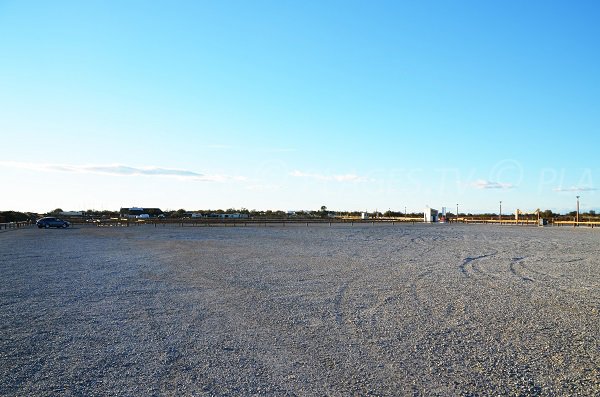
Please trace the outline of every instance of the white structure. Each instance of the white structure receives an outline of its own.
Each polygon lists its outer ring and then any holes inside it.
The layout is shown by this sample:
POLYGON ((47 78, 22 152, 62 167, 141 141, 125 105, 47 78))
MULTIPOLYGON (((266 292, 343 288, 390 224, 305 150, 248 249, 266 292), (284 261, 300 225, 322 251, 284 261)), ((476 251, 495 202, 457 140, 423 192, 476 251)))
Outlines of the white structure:
POLYGON ((427 206, 424 210, 424 222, 429 223, 434 223, 438 222, 438 210, 434 209, 431 208, 427 206))
POLYGON ((516 209, 515 214, 515 220, 519 221, 519 216, 522 215, 537 215, 538 220, 540 217, 540 209, 536 209, 535 211, 527 212, 519 210, 521 209, 516 209))
POLYGON ((363 219, 364 220, 369 219, 369 214, 366 212, 362 212, 361 215, 361 219, 363 219))
POLYGON ((248 214, 234 213, 225 213, 223 214, 218 214, 219 219, 220 218, 235 219, 245 219, 249 218, 248 214))
POLYGON ((447 218, 446 214, 447 212, 446 207, 442 207, 441 212, 438 217, 438 221, 441 223, 445 223, 447 222, 447 218))
POLYGON ((65 216, 71 216, 73 217, 78 216, 82 216, 83 215, 82 211, 64 211, 60 213, 60 215, 65 216))

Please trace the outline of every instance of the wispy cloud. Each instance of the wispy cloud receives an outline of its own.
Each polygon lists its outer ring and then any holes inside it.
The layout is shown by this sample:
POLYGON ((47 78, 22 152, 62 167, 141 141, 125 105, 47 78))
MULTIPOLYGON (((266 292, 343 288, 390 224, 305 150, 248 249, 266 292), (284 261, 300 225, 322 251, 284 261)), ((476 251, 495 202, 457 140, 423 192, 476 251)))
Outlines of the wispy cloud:
POLYGON ((507 183, 494 182, 486 180, 479 180, 472 182, 470 185, 475 188, 480 189, 510 189, 514 187, 514 185, 507 183))
POLYGON ((368 177, 361 176, 354 174, 330 175, 317 174, 313 173, 307 173, 296 170, 290 173, 291 176, 296 177, 308 178, 323 181, 349 182, 363 182, 368 180, 368 177))
POLYGON ((598 188, 590 187, 582 187, 572 186, 566 188, 560 187, 553 189, 554 191, 559 192, 582 192, 595 191, 599 190, 598 188))
POLYGON ((243 177, 234 177, 223 175, 207 175, 193 171, 180 169, 176 169, 157 167, 153 166, 137 167, 119 164, 97 165, 48 164, 44 163, 10 162, 0 162, 0 166, 38 171, 51 172, 86 173, 120 176, 151 176, 168 177, 191 180, 221 182, 229 180, 243 180, 243 177))

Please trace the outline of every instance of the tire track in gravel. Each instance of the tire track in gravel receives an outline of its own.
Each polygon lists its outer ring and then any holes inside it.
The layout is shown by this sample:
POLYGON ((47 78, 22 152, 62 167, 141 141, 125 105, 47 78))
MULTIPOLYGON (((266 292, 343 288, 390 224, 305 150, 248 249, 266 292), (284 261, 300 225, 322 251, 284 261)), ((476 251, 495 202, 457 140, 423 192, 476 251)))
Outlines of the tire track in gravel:
POLYGON ((516 270, 515 265, 519 265, 523 268, 525 267, 521 265, 522 261, 526 259, 526 257, 514 257, 513 259, 512 257, 509 267, 509 269, 512 274, 517 277, 523 281, 528 282, 533 282, 534 280, 526 276, 525 276, 516 270))
MULTIPOLYGON (((592 291, 597 290, 598 284, 589 279, 576 279, 571 275, 571 271, 566 266, 574 264, 579 264, 587 260, 581 256, 574 255, 572 251, 567 252, 563 252, 564 247, 553 241, 550 241, 551 249, 542 249, 539 247, 527 245, 525 247, 531 251, 538 252, 544 252, 543 256, 534 255, 530 257, 521 256, 511 258, 509 269, 511 275, 516 277, 525 283, 531 285, 544 285, 544 289, 556 291, 573 297, 573 299, 581 299, 582 291, 592 291), (557 252, 553 255, 546 255, 545 252, 557 252)), ((588 296, 579 304, 586 305, 592 305, 597 304, 598 300, 588 296)), ((522 244, 516 252, 520 252, 523 247, 522 244)))
POLYGON ((345 282, 338 290, 334 298, 333 305, 333 311, 335 318, 336 323, 341 326, 343 322, 342 301, 347 290, 350 282, 345 282))
MULTIPOLYGON (((397 306, 400 301, 407 302, 414 313, 418 313, 419 318, 430 318, 433 314, 426 298, 420 296, 427 293, 422 282, 433 273, 431 266, 424 264, 422 260, 433 249, 433 244, 423 238, 411 238, 409 246, 417 251, 408 258, 403 258, 401 262, 396 262, 395 266, 408 266, 409 278, 402 277, 397 284, 390 284, 382 291, 375 294, 377 299, 372 299, 368 294, 364 295, 369 287, 357 282, 361 279, 352 279, 338 286, 333 301, 333 312, 335 323, 338 327, 335 331, 342 339, 346 338, 353 347, 345 353, 349 357, 355 357, 373 372, 370 381, 380 382, 382 378, 388 380, 390 388, 383 395, 393 395, 392 390, 407 390, 403 380, 407 377, 416 377, 417 373, 412 373, 410 368, 406 368, 398 359, 397 354, 391 352, 386 349, 386 343, 378 342, 376 335, 381 335, 382 329, 376 325, 381 325, 382 318, 386 318, 385 312, 397 306)), ((397 272, 391 268, 392 273, 381 276, 387 279, 397 272)), ((416 332, 408 328, 405 332, 416 332)))
MULTIPOLYGON (((550 288, 557 291, 570 294, 577 294, 580 289, 593 290, 599 286, 590 282, 590 280, 581 279, 579 280, 573 279, 571 275, 567 272, 562 273, 558 273, 547 271, 546 272, 537 270, 532 267, 536 263, 540 263, 540 266, 543 266, 545 261, 543 259, 539 259, 530 264, 520 263, 520 266, 526 271, 536 275, 536 277, 533 281, 537 280, 546 284, 546 288, 550 288)), ((567 261, 563 260, 552 260, 551 263, 559 264, 576 263, 584 260, 571 260, 567 261)))
MULTIPOLYGON (((360 299, 361 286, 356 283, 356 279, 340 285, 333 302, 335 318, 335 323, 340 327, 335 330, 339 337, 347 341, 354 347, 337 357, 338 361, 342 357, 353 357, 364 366, 372 368, 370 382, 379 382, 385 378, 389 384, 382 395, 394 395, 394 390, 401 390, 406 386, 403 381, 404 377, 413 377, 418 376, 409 368, 405 368, 402 363, 394 360, 394 356, 372 336, 379 334, 376 325, 380 320, 376 318, 386 306, 396 304, 401 297, 401 292, 389 294, 377 298, 375 302, 365 307, 360 307, 368 302, 360 299), (354 306, 358 306, 355 318, 350 317, 354 306)), ((431 310, 419 297, 418 282, 431 272, 428 270, 417 275, 415 279, 403 288, 413 303, 414 311, 421 311, 421 316, 426 317, 430 316, 431 310)))
MULTIPOLYGON (((472 277, 472 273, 475 272, 481 274, 485 274, 474 264, 478 261, 487 258, 495 256, 498 253, 495 250, 494 252, 477 256, 471 256, 464 258, 462 262, 459 266, 459 270, 464 276, 468 278, 472 277), (468 271, 470 267, 471 271, 468 271)), ((487 275, 491 277, 491 274, 484 273, 487 275)))

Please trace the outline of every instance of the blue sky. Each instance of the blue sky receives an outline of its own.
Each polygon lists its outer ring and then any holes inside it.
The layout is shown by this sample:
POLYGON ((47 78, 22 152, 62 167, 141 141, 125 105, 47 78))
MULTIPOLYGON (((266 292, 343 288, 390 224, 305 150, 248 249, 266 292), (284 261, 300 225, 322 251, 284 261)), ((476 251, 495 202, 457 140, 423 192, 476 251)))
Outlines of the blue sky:
POLYGON ((0 210, 116 209, 122 206, 156 206, 165 209, 247 208, 289 210, 327 208, 343 210, 420 210, 425 206, 456 208, 470 212, 497 211, 501 199, 504 211, 543 209, 573 211, 576 195, 581 195, 582 210, 600 208, 600 161, 595 153, 600 143, 600 53, 598 49, 600 6, 599 2, 480 2, 398 2, 333 1, 325 2, 238 1, 120 2, 101 1, 45 2, 0 1, 0 131, 4 148, 0 162, 0 183, 11 191, 2 195, 0 210))

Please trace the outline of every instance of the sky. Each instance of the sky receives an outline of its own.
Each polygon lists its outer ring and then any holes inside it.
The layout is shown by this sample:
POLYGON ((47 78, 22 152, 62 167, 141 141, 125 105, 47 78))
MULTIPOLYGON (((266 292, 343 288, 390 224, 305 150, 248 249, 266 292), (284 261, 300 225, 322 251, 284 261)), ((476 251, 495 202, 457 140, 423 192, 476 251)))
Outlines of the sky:
POLYGON ((0 162, 1 210, 30 211, 109 209, 138 206, 188 210, 230 208, 289 210, 317 209, 375 211, 421 211, 426 205, 464 212, 498 212, 500 200, 504 211, 546 209, 562 212, 573 211, 579 194, 583 211, 600 208, 600 161, 596 153, 600 143, 600 23, 600 3, 593 1, 374 1, 59 1, 0 1, 0 135, 2 146, 0 162))

